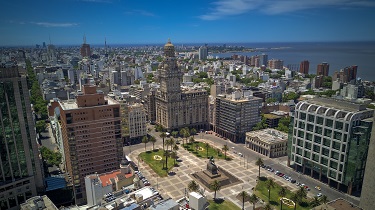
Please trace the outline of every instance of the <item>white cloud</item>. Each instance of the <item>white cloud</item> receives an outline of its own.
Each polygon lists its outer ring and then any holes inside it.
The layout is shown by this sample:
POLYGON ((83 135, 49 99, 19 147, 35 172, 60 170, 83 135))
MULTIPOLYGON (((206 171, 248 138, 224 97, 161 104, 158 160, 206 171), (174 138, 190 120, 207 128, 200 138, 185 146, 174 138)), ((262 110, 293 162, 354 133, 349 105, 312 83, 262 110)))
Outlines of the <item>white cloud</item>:
POLYGON ((212 4, 212 6, 206 14, 205 14, 198 17, 204 20, 215 20, 230 16, 243 14, 255 10, 260 11, 267 14, 273 15, 280 14, 302 10, 317 8, 330 7, 350 8, 351 7, 375 7, 375 2, 371 0, 218 0, 212 4))
POLYGON ((69 27, 78 26, 78 24, 76 23, 62 23, 46 22, 31 22, 31 23, 39 26, 48 27, 69 27))

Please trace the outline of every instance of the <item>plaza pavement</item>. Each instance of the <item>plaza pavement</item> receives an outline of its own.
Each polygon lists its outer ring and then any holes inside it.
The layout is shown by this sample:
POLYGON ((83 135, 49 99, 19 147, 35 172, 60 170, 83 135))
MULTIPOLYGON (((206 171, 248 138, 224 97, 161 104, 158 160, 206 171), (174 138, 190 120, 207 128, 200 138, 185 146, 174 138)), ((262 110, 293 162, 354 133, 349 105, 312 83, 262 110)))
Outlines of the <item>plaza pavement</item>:
MULTIPOLYGON (((181 144, 179 149, 177 152, 180 160, 179 165, 171 170, 176 173, 167 177, 159 177, 146 163, 141 160, 138 160, 138 155, 146 150, 142 149, 136 149, 129 154, 130 158, 138 165, 139 169, 154 187, 165 197, 170 197, 175 200, 179 199, 185 196, 185 190, 188 194, 187 184, 193 179, 189 175, 197 171, 205 170, 208 159, 198 157, 184 149, 181 144)), ((217 196, 231 201, 241 208, 242 208, 242 201, 241 201, 235 197, 242 191, 245 191, 252 195, 252 190, 256 185, 256 178, 258 174, 258 166, 256 166, 254 162, 245 162, 237 155, 231 152, 226 154, 232 158, 232 161, 227 161, 220 159, 216 159, 215 162, 219 167, 224 169, 242 181, 242 183, 226 187, 217 192, 217 196)), ((261 176, 265 176, 272 177, 279 184, 286 187, 291 190, 298 190, 297 186, 291 183, 286 181, 282 178, 277 176, 272 173, 261 168, 261 176)), ((208 198, 209 199, 213 199, 213 192, 204 191, 208 198)), ((245 209, 252 209, 252 204, 245 202, 245 209)), ((256 206, 261 206, 263 205, 260 201, 256 206)), ((210 143, 212 143, 208 140, 202 140, 210 143)))

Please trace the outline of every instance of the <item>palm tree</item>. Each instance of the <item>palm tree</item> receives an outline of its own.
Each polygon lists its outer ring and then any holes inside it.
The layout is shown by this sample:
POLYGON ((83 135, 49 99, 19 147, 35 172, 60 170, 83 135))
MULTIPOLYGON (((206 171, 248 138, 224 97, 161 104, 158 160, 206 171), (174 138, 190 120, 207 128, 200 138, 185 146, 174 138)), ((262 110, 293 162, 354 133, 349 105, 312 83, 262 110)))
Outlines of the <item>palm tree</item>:
POLYGON ((212 182, 209 187, 210 187, 210 189, 214 191, 214 200, 216 200, 216 195, 218 190, 219 191, 221 188, 221 186, 219 181, 216 180, 212 182))
POLYGON ((319 206, 321 204, 321 200, 318 198, 320 197, 314 196, 313 200, 310 202, 310 205, 313 207, 319 206))
MULTIPOLYGON (((285 187, 281 187, 278 193, 279 196, 281 196, 281 198, 285 197, 287 193, 286 188, 285 187)), ((280 202, 281 210, 282 210, 282 201, 280 198, 280 202)))
POLYGON ((195 142, 195 140, 193 136, 191 136, 189 140, 189 144, 190 142, 191 144, 195 142))
POLYGON ((167 166, 168 162, 168 157, 170 157, 170 152, 167 150, 164 151, 165 161, 166 161, 165 164, 166 162, 165 168, 167 171, 168 174, 168 164, 167 166))
POLYGON ((264 207, 263 209, 266 210, 272 210, 272 208, 270 204, 271 203, 267 203, 264 207))
POLYGON ((301 201, 305 198, 307 198, 307 191, 304 187, 300 187, 296 193, 299 197, 299 202, 303 202, 301 201))
POLYGON ((194 128, 193 127, 190 131, 191 136, 192 135, 195 135, 197 132, 198 131, 194 128))
POLYGON ((170 157, 174 159, 174 165, 176 165, 177 153, 174 151, 170 153, 170 157))
POLYGON ((183 127, 182 130, 181 128, 179 132, 180 136, 184 137, 182 138, 183 142, 183 146, 184 144, 184 140, 185 134, 184 136, 185 130, 183 127))
POLYGON ((292 193, 291 198, 290 199, 295 203, 294 206, 294 210, 296 210, 297 202, 299 202, 300 199, 297 193, 292 193))
POLYGON ((171 134, 174 138, 177 138, 179 132, 177 131, 172 131, 171 134))
POLYGON ((149 143, 150 141, 153 145, 153 151, 154 149, 154 145, 156 142, 157 141, 155 137, 151 136, 149 140, 149 143))
POLYGON ((323 195, 320 199, 320 201, 324 204, 328 203, 328 201, 329 201, 327 196, 325 195, 323 195))
POLYGON ((188 190, 191 192, 197 192, 199 190, 200 186, 193 180, 190 182, 189 182, 188 186, 188 190))
POLYGON ((253 210, 255 210, 255 205, 258 201, 259 200, 257 196, 254 194, 252 194, 249 198, 249 202, 253 204, 253 210))
POLYGON ((162 132, 160 135, 161 139, 162 137, 163 143, 163 150, 165 150, 164 147, 164 138, 167 136, 165 132, 162 132))
POLYGON ((229 147, 227 145, 227 144, 223 146, 222 151, 224 151, 225 157, 225 161, 226 159, 226 153, 229 149, 229 147))
POLYGON ((239 197, 242 198, 242 210, 244 210, 244 206, 245 200, 246 202, 249 198, 249 194, 245 191, 243 191, 239 193, 239 197))
POLYGON ((183 134, 184 137, 186 141, 186 143, 189 136, 190 136, 189 129, 187 128, 185 128, 183 134))
POLYGON ((260 179, 260 167, 264 164, 262 159, 260 158, 259 157, 255 163, 255 166, 256 164, 259 168, 258 167, 259 171, 259 174, 258 179, 260 179))
POLYGON ((268 199, 270 203, 270 197, 271 189, 275 187, 276 185, 276 184, 273 179, 268 179, 265 184, 267 189, 268 189, 268 199))
POLYGON ((208 159, 208 155, 209 143, 205 143, 206 153, 208 159))
POLYGON ((146 150, 146 145, 149 141, 148 137, 146 136, 145 135, 142 139, 142 143, 146 144, 145 145, 145 152, 146 150))

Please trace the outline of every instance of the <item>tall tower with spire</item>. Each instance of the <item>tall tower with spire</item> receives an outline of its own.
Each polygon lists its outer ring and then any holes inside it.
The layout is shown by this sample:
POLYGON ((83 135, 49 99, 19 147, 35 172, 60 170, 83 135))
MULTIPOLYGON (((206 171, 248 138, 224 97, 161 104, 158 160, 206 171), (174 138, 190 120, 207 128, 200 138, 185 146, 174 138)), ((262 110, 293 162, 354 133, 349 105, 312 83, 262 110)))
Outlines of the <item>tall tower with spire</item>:
POLYGON ((86 43, 86 37, 84 34, 83 40, 83 44, 82 44, 80 49, 80 53, 82 57, 89 57, 91 56, 91 52, 90 45, 86 43))
POLYGON ((160 88, 157 92, 155 97, 156 123, 164 127, 169 131, 176 130, 185 127, 193 127, 198 130, 201 129, 207 129, 208 121, 208 95, 205 89, 181 89, 181 83, 183 74, 178 67, 177 59, 175 56, 175 50, 174 46, 168 38, 168 42, 164 45, 164 59, 158 66, 160 84, 160 88))

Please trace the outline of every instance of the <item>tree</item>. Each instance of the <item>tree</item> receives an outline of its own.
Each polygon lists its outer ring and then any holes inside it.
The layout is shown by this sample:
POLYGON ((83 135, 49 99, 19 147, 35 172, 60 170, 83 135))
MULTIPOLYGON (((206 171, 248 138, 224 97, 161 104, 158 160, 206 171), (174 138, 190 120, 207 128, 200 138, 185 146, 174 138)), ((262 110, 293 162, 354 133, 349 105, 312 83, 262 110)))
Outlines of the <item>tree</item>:
POLYGON ((149 141, 148 137, 146 136, 145 135, 142 139, 142 143, 146 144, 145 145, 145 152, 146 150, 146 145, 149 141))
POLYGON ((150 141, 153 145, 153 150, 155 150, 154 147, 154 145, 156 142, 157 141, 155 137, 151 136, 149 140, 149 143, 150 141))
POLYGON ((249 202, 253 204, 253 210, 255 210, 255 204, 259 201, 258 197, 254 194, 252 194, 249 198, 249 202))
POLYGON ((270 203, 270 197, 271 189, 275 187, 276 185, 276 184, 273 179, 267 179, 266 184, 265 182, 266 187, 268 190, 268 200, 270 203))
POLYGON ((191 136, 189 140, 189 144, 190 142, 191 144, 195 142, 195 140, 193 136, 191 136))
POLYGON ((241 191, 243 192, 240 192, 238 196, 241 198, 242 198, 242 210, 244 210, 244 205, 246 200, 247 201, 249 198, 249 194, 245 191, 241 191))
POLYGON ((299 202, 299 195, 298 197, 297 193, 292 193, 291 198, 291 200, 295 203, 294 208, 294 210, 296 210, 297 202, 299 202))
POLYGON ((258 166, 259 172, 258 179, 260 179, 260 167, 264 164, 262 159, 260 158, 259 157, 255 163, 256 166, 258 166))
POLYGON ((166 143, 167 147, 167 151, 169 146, 170 146, 172 150, 172 146, 175 144, 175 140, 173 138, 168 138, 170 139, 167 139, 166 143))
POLYGON ((296 193, 297 194, 299 198, 299 202, 302 202, 303 200, 303 199, 307 198, 307 191, 304 187, 300 187, 296 193))
POLYGON ((191 136, 192 135, 195 135, 197 132, 195 128, 192 128, 190 131, 191 136))
POLYGON ((59 166, 59 165, 61 162, 62 155, 58 152, 55 152, 51 150, 46 147, 42 146, 40 149, 41 154, 44 160, 49 164, 59 166))
POLYGON ((200 186, 193 180, 190 182, 189 182, 188 186, 188 190, 191 192, 195 192, 199 191, 200 186))
POLYGON ((271 203, 267 203, 264 207, 263 210, 272 210, 272 208, 270 204, 271 203))
POLYGON ((214 191, 214 200, 216 200, 216 195, 218 190, 219 191, 221 188, 221 186, 219 181, 215 180, 216 181, 211 182, 209 188, 210 186, 210 189, 214 191))
POLYGON ((175 160, 177 160, 178 156, 177 150, 178 152, 179 148, 177 144, 174 144, 173 149, 174 153, 175 151, 176 157, 175 155, 175 160))
POLYGON ((162 137, 163 143, 163 150, 165 150, 164 145, 165 147, 165 141, 164 140, 166 136, 167 136, 165 132, 162 132, 160 135, 161 139, 162 137))
POLYGON ((327 196, 325 195, 323 195, 320 199, 320 201, 324 204, 328 203, 328 201, 329 201, 327 196))
POLYGON ((310 202, 310 205, 313 207, 319 206, 321 203, 321 202, 319 198, 320 197, 314 196, 313 200, 310 202))
POLYGON ((225 156, 225 161, 226 159, 226 153, 229 149, 228 145, 227 144, 223 146, 222 151, 223 151, 225 156))
POLYGON ((165 168, 168 174, 168 159, 170 156, 170 152, 167 150, 165 150, 163 156, 164 154, 165 160, 165 168))
POLYGON ((298 99, 299 95, 298 94, 294 92, 289 92, 291 93, 287 93, 283 94, 282 99, 283 102, 286 102, 290 100, 296 101, 294 100, 298 99))
MULTIPOLYGON (((278 195, 282 197, 282 198, 286 196, 287 192, 285 187, 281 187, 278 193, 278 195)), ((280 198, 280 202, 281 210, 282 210, 282 201, 280 198)))
POLYGON ((177 153, 174 151, 170 153, 170 157, 174 159, 174 165, 176 165, 177 153))
POLYGON ((36 124, 36 132, 39 134, 45 131, 47 126, 44 120, 39 120, 41 121, 37 121, 36 124))
POLYGON ((190 135, 189 129, 187 128, 185 128, 183 132, 183 136, 185 139, 187 143, 187 140, 190 135))
POLYGON ((174 138, 177 138, 178 137, 178 133, 180 132, 176 131, 172 131, 171 134, 174 138))
POLYGON ((208 150, 210 146, 209 143, 206 142, 205 145, 206 151, 206 155, 208 159, 208 150))

